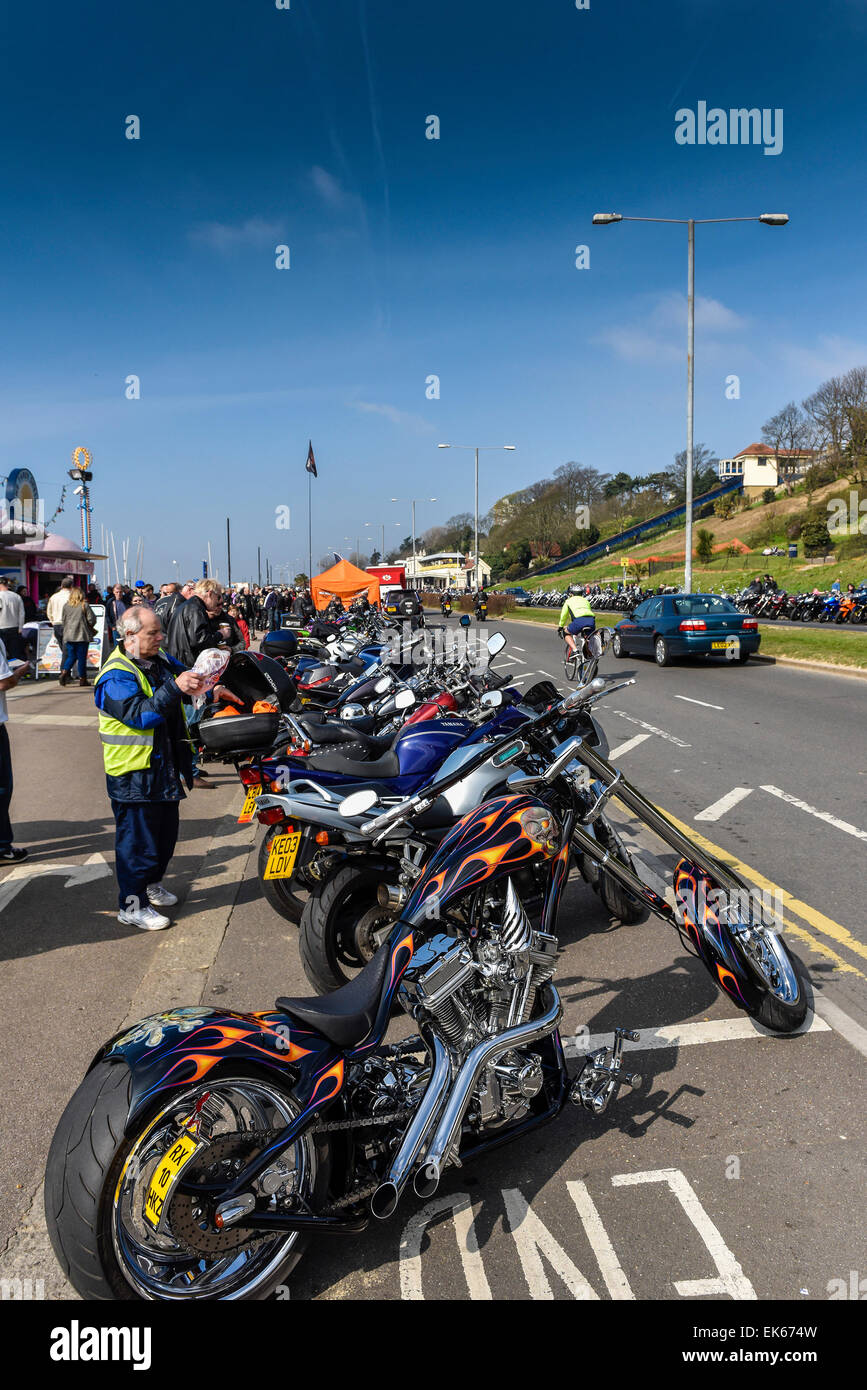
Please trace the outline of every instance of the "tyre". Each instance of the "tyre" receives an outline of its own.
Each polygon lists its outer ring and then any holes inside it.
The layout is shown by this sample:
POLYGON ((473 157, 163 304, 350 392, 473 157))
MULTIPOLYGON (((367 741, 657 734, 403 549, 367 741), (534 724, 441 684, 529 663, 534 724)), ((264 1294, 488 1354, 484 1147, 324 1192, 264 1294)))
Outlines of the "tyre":
POLYGON ((358 973, 373 955, 381 942, 383 928, 393 925, 394 915, 390 910, 379 908, 376 894, 384 875, 351 863, 336 869, 309 898, 302 914, 299 947, 301 960, 306 976, 318 995, 330 993, 344 985, 358 973))
POLYGON ((613 656, 618 659, 625 659, 628 655, 628 653, 623 645, 620 633, 616 631, 612 642, 611 649, 613 656))
MULTIPOLYGON (((649 914, 648 906, 626 888, 604 868, 598 870, 587 857, 581 854, 579 862, 582 875, 600 897, 609 912, 624 924, 633 924, 646 920, 649 914)), ((596 836, 602 849, 616 855, 631 871, 636 872, 632 856, 613 827, 605 820, 604 816, 600 816, 595 825, 596 836)))
POLYGON ((576 653, 570 653, 567 651, 564 655, 564 669, 565 679, 569 682, 574 682, 577 676, 579 661, 576 653))
MULTIPOLYGON (((66 1108, 52 1140, 46 1171, 44 1208, 53 1249, 68 1279, 85 1300, 178 1300, 265 1299, 284 1283, 301 1257, 308 1237, 297 1232, 276 1232, 263 1238, 234 1226, 218 1233, 207 1219, 207 1200, 176 1188, 170 1192, 165 1228, 155 1232, 143 1216, 150 1184, 164 1156, 178 1139, 179 1123, 208 1097, 200 1132, 211 1142, 184 1167, 188 1180, 208 1183, 230 1174, 240 1158, 252 1156, 264 1146, 262 1132, 283 1128, 300 1112, 289 1083, 247 1075, 228 1064, 198 1085, 162 1095, 125 1136, 132 1076, 125 1063, 102 1061, 87 1075, 66 1108)), ((286 1173, 285 1193, 315 1209, 326 1201, 332 1156, 324 1137, 307 1133, 280 1158, 286 1173)))
POLYGON ((268 879, 264 877, 272 842, 276 835, 285 833, 280 826, 269 827, 260 844, 257 869, 259 880, 265 899, 276 912, 287 920, 299 926, 306 901, 288 886, 302 881, 296 877, 289 879, 268 879))
POLYGON ((764 931, 748 941, 741 937, 733 938, 732 945, 762 989, 761 1001, 758 1007, 746 1010, 756 1021, 772 1031, 784 1034, 793 1032, 805 1022, 809 1006, 809 984, 800 965, 791 955, 782 939, 776 932, 764 931))
POLYGON ((656 637, 654 644, 654 656, 656 663, 659 667, 665 667, 672 664, 672 659, 668 645, 664 638, 656 637))

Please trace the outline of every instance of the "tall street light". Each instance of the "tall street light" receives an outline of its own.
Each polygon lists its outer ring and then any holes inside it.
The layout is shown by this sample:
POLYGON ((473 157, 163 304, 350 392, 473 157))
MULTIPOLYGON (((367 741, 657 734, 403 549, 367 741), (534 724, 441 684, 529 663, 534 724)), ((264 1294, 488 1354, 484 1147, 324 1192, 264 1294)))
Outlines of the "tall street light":
POLYGON ((416 550, 416 533, 415 510, 417 502, 434 502, 438 500, 436 497, 432 497, 420 499, 402 499, 394 497, 390 500, 394 503, 399 502, 410 502, 412 510, 412 546, 413 568, 413 578, 417 581, 416 550))
MULTIPOLYGON (((400 527, 401 523, 396 522, 390 523, 381 522, 377 524, 381 527, 382 538, 381 559, 383 563, 385 560, 385 530, 387 523, 395 527, 400 527)), ((365 523, 365 528, 375 527, 377 523, 365 523)))
POLYGON ((475 521, 474 544, 474 582, 477 591, 479 587, 479 543, 478 539, 479 529, 479 451, 501 450, 514 451, 517 446, 466 446, 458 444, 441 443, 437 447, 442 449, 453 448, 475 451, 475 521))
POLYGON ((692 590, 692 525, 693 479, 694 371, 694 322, 695 312, 694 279, 695 257, 695 225, 722 222, 760 222, 771 227, 788 224, 788 214, 763 214, 756 217, 697 219, 679 219, 624 216, 618 213, 596 213, 592 219, 593 225, 607 225, 625 220, 634 221, 671 223, 688 226, 688 326, 687 349, 687 429, 685 510, 686 514, 685 558, 685 593, 692 590))

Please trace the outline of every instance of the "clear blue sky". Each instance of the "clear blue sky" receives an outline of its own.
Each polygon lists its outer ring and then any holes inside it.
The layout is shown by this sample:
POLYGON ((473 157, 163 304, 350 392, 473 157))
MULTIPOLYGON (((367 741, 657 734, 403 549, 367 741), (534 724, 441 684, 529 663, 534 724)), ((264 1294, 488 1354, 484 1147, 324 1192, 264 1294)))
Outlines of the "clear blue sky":
MULTIPOLYGON (((418 530, 472 506, 472 455, 436 450, 438 441, 518 445, 516 453, 483 454, 481 507, 574 458, 609 472, 663 469, 684 444, 686 228, 628 224, 591 229, 593 211, 696 218, 788 211, 792 223, 781 230, 751 224, 698 228, 696 437, 725 457, 757 438, 766 417, 834 372, 867 361, 864 150, 867 17, 862 1, 595 0, 582 12, 569 0, 443 0, 432 6, 385 0, 293 0, 287 12, 268 0, 203 0, 76 6, 52 1, 8 8, 2 24, 3 238, 0 277, 4 325, 0 398, 3 468, 31 467, 52 511, 76 443, 94 452, 94 525, 145 539, 147 578, 199 572, 209 537, 225 574, 225 515, 233 516, 233 573, 251 574, 259 543, 275 564, 307 562, 305 450, 312 436, 320 472, 314 488, 314 557, 387 519, 387 545, 409 533, 409 508, 390 497, 438 497, 418 510, 418 530), (783 150, 675 143, 675 112, 698 105, 783 109, 783 150), (275 529, 275 508, 290 505, 292 530, 275 529), (275 269, 275 246, 290 245, 291 269, 275 269), (576 270, 574 247, 590 245, 590 269, 576 270), (141 378, 141 400, 124 399, 128 375, 141 378), (740 400, 725 399, 726 375, 740 376, 740 400), (141 117, 141 139, 125 139, 127 115, 141 117), (440 376, 440 400, 425 399, 425 379, 440 376), (441 139, 425 139, 427 116, 440 117, 441 139)), ((68 507, 57 528, 77 538, 78 516, 68 507)))

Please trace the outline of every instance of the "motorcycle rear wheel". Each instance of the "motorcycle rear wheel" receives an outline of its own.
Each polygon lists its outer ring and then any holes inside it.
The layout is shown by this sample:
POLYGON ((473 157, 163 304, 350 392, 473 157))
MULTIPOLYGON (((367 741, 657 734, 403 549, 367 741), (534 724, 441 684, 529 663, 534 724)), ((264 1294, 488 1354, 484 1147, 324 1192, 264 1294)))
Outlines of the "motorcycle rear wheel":
POLYGON ((275 836, 286 832, 279 825, 269 828, 260 845, 258 857, 257 872, 263 895, 273 910, 297 927, 300 923, 306 900, 300 896, 289 886, 298 881, 297 876, 292 879, 265 879, 265 872, 272 842, 275 836))
MULTIPOLYGON (((104 1060, 89 1072, 66 1108, 53 1138, 46 1167, 45 1206, 48 1228, 54 1251, 68 1279, 85 1299, 126 1301, 263 1300, 284 1284, 301 1257, 309 1237, 299 1232, 278 1232, 245 1240, 241 1231, 209 1232, 194 1198, 189 1197, 185 1237, 152 1230, 142 1217, 144 1198, 158 1164, 178 1133, 176 1118, 188 1115, 207 1092, 218 1130, 208 1137, 223 1139, 223 1149, 256 1145, 244 1132, 282 1127, 300 1112, 290 1088, 227 1068, 196 1086, 160 1098, 125 1136, 131 1095, 131 1073, 125 1063, 104 1060), (219 1242, 227 1237, 224 1250, 202 1253, 188 1241, 219 1242)), ((325 1201, 331 1169, 331 1151, 323 1136, 303 1135, 285 1157, 293 1188, 314 1209, 325 1201)), ((183 1193, 171 1196, 170 1217, 183 1193)))

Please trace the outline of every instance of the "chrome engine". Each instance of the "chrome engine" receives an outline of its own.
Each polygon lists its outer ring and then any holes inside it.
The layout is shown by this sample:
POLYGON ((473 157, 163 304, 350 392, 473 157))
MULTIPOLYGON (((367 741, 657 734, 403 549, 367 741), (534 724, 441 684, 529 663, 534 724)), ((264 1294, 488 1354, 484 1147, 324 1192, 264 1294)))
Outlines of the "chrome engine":
MULTIPOLYGON (((532 1018, 538 991, 555 973, 558 944, 554 936, 534 931, 510 879, 503 903, 486 906, 477 938, 461 939, 443 934, 434 935, 417 950, 401 984, 398 997, 404 1009, 419 1023, 431 1023, 446 1043, 457 1068, 476 1045, 532 1018)), ((467 1123, 477 1130, 501 1127, 524 1116, 544 1083, 541 1062, 535 1052, 511 1051, 494 1058, 481 1073, 467 1112, 467 1123)))

